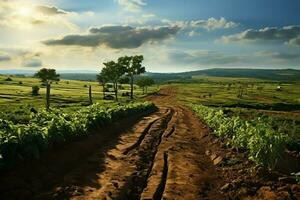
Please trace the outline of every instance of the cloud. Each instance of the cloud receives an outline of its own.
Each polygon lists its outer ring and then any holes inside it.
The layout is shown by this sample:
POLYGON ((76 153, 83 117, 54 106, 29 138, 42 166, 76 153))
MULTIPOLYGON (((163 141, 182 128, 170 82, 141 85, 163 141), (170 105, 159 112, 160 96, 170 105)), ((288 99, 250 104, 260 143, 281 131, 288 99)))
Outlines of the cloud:
POLYGON ((105 26, 98 28, 91 28, 88 34, 80 35, 67 35, 60 39, 52 39, 43 41, 44 44, 50 46, 56 45, 75 46, 91 47, 104 46, 114 49, 130 49, 139 47, 145 43, 150 42, 161 41, 169 38, 177 34, 180 29, 176 26, 172 27, 166 27, 168 26, 150 28, 148 27, 140 28, 136 28, 129 26, 105 26))
POLYGON ((224 17, 222 17, 219 19, 217 19, 212 17, 205 20, 203 20, 191 21, 190 24, 192 27, 196 27, 205 29, 209 31, 215 30, 218 29, 224 29, 233 28, 237 26, 238 26, 238 24, 234 22, 226 20, 224 17))
POLYGON ((168 52, 168 59, 171 64, 179 66, 188 66, 196 68, 199 67, 209 67, 207 68, 216 67, 272 67, 270 68, 279 67, 292 67, 299 68, 300 57, 300 53, 289 52, 264 51, 249 53, 234 53, 234 54, 216 51, 206 50, 196 50, 192 51, 186 50, 181 50, 172 50, 168 52))
POLYGON ((175 62, 184 64, 195 65, 225 65, 238 63, 244 59, 244 57, 239 55, 230 55, 224 54, 220 52, 205 50, 200 50, 196 51, 171 51, 169 54, 169 59, 175 62))
POLYGON ((300 36, 297 37, 292 39, 287 42, 287 44, 295 46, 300 46, 300 36))
POLYGON ((1 56, 0 54, 0 62, 9 61, 12 59, 8 56, 1 56))
POLYGON ((36 58, 31 58, 33 59, 26 60, 23 62, 23 66, 26 67, 41 67, 42 65, 42 61, 36 58))
POLYGON ((166 23, 173 26, 178 26, 185 29, 197 29, 199 28, 204 29, 208 31, 211 31, 219 29, 225 29, 234 28, 238 26, 240 24, 228 20, 223 17, 222 17, 219 19, 212 17, 211 17, 206 20, 201 20, 183 21, 172 21, 165 19, 162 20, 162 23, 166 23))
POLYGON ((140 12, 143 6, 147 5, 146 1, 144 0, 116 0, 118 4, 122 7, 123 10, 130 12, 140 12))
POLYGON ((42 6, 36 6, 35 8, 37 11, 42 13, 46 15, 54 15, 63 14, 67 14, 67 12, 59 9, 56 7, 45 6, 41 5, 42 6))
POLYGON ((0 1, 0 27, 7 27, 14 30, 29 30, 34 32, 36 31, 31 29, 36 28, 39 30, 45 30, 45 28, 52 28, 55 30, 61 30, 67 28, 71 30, 78 30, 78 27, 69 20, 77 13, 73 12, 67 12, 53 6, 28 4, 24 1, 0 1), (44 29, 38 29, 42 27, 44 29))
POLYGON ((198 32, 193 30, 187 33, 187 35, 191 37, 197 36, 200 35, 202 35, 198 32))
POLYGON ((257 30, 251 29, 249 29, 239 33, 227 36, 223 36, 219 41, 224 42, 222 43, 237 42, 247 42, 252 41, 256 42, 259 41, 265 41, 278 42, 290 44, 299 45, 300 30, 300 26, 286 26, 282 28, 272 27, 266 27, 262 29, 257 30))
POLYGON ((266 58, 267 57, 275 59, 280 60, 295 61, 300 60, 300 53, 292 53, 280 52, 266 51, 263 51, 256 53, 256 55, 262 57, 266 58))

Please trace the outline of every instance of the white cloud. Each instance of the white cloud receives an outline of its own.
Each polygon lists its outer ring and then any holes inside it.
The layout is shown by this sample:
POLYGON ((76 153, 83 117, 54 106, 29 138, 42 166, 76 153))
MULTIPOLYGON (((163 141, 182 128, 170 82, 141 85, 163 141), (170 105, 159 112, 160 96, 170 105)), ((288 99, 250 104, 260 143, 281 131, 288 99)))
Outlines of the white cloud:
POLYGON ((171 25, 175 25, 185 29, 190 28, 199 28, 204 29, 208 31, 211 31, 219 29, 227 29, 237 27, 239 24, 232 21, 227 20, 223 17, 222 17, 219 19, 217 19, 212 17, 205 20, 201 20, 183 21, 172 21, 167 19, 163 19, 162 22, 162 23, 166 23, 171 25))
POLYGON ((45 28, 45 26, 65 27, 70 30, 77 30, 78 28, 76 25, 67 20, 67 16, 73 14, 53 6, 43 5, 36 5, 23 1, 0 1, 0 26, 7 27, 11 29, 20 30, 31 30, 34 28, 38 28, 42 26, 45 28))
POLYGON ((143 6, 146 6, 147 4, 145 0, 116 0, 118 4, 122 7, 123 10, 130 12, 140 12, 143 6))
POLYGON ((198 32, 193 30, 187 33, 187 35, 191 37, 202 35, 198 32))
POLYGON ((215 30, 218 29, 224 29, 233 28, 238 26, 238 24, 232 21, 229 21, 222 17, 219 19, 217 19, 212 17, 205 20, 203 20, 191 21, 190 24, 192 27, 203 28, 209 31, 215 30))

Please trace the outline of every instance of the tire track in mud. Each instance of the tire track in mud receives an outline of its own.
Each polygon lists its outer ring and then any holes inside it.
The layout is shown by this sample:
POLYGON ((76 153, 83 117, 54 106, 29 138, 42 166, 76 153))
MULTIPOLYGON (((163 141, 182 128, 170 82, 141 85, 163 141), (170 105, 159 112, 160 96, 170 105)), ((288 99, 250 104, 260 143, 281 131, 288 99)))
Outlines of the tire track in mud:
MULTIPOLYGON (((159 146, 165 133, 166 129, 170 127, 169 123, 173 119, 174 111, 172 108, 161 108, 161 110, 157 117, 151 120, 139 133, 135 133, 135 142, 128 143, 125 138, 123 142, 107 153, 106 164, 104 173, 99 174, 99 180, 100 188, 92 192, 88 192, 80 196, 74 197, 72 199, 139 199, 143 190, 147 185, 147 181, 153 166, 155 157, 159 146)), ((131 136, 131 140, 133 140, 134 136, 131 136)))
POLYGON ((172 145, 171 141, 167 140, 170 139, 176 128, 176 124, 178 121, 178 116, 179 114, 177 108, 171 108, 174 110, 174 114, 163 134, 161 143, 157 150, 153 163, 153 167, 151 168, 151 172, 148 178, 147 183, 147 187, 145 187, 142 194, 141 195, 141 199, 147 200, 152 199, 161 199, 163 196, 164 191, 167 180, 168 174, 168 170, 169 166, 168 161, 168 152, 170 148, 172 145))
POLYGON ((163 198, 163 194, 165 189, 168 173, 168 152, 164 152, 164 161, 162 174, 161 181, 158 186, 153 196, 153 200, 161 200, 163 198))
MULTIPOLYGON (((157 118, 155 119, 148 124, 148 125, 141 134, 141 135, 137 141, 136 143, 135 143, 131 146, 126 149, 123 153, 125 155, 126 155, 132 150, 138 148, 144 139, 146 135, 147 134, 154 123, 161 119, 162 118, 157 118)), ((170 111, 168 109, 166 113, 170 111)))

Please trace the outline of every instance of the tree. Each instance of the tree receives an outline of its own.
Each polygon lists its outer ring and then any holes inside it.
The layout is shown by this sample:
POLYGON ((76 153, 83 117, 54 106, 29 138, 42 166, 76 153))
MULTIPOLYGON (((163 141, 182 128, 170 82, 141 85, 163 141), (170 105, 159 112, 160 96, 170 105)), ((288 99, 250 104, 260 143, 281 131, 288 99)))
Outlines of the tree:
POLYGON ((127 56, 121 57, 118 59, 118 63, 124 67, 125 69, 126 67, 126 73, 127 75, 130 79, 130 83, 131 89, 130 94, 130 98, 133 99, 133 93, 134 85, 133 87, 134 80, 134 76, 137 75, 144 73, 145 73, 145 67, 142 66, 143 56, 141 55, 130 56, 132 57, 127 56))
POLYGON ((106 86, 105 88, 107 81, 108 83, 108 77, 106 77, 103 71, 103 70, 97 75, 97 79, 99 83, 102 87, 103 95, 103 99, 105 99, 105 94, 106 86))
POLYGON ((105 66, 102 70, 101 72, 105 78, 106 77, 108 80, 112 81, 115 94, 115 98, 117 102, 118 100, 118 83, 121 77, 125 74, 126 70, 126 68, 122 65, 113 61, 110 61, 102 64, 106 65, 105 66))
POLYGON ((43 82, 45 85, 46 83, 46 109, 48 110, 50 107, 50 94, 51 82, 54 81, 59 81, 59 74, 57 74, 55 69, 51 69, 43 68, 36 73, 35 74, 34 76, 42 80, 40 81, 43 82))
POLYGON ((145 91, 146 91, 147 94, 147 90, 148 86, 150 86, 156 83, 155 82, 151 77, 143 77, 137 80, 137 85, 142 88, 143 92, 144 95, 145 91))

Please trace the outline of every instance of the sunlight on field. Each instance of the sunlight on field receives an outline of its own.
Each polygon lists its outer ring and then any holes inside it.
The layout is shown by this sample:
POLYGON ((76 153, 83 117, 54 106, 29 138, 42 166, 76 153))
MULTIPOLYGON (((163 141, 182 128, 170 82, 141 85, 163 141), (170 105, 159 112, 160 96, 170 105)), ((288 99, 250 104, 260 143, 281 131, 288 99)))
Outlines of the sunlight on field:
MULTIPOLYGON (((6 81, 7 76, 0 76, 0 108, 5 109, 5 111, 9 107, 22 106, 43 107, 45 103, 45 86, 41 86, 41 82, 37 79, 28 77, 11 77, 12 81, 6 81), (40 95, 36 96, 32 96, 31 92, 34 85, 40 86, 40 95)), ((109 103, 112 101, 103 101, 102 87, 96 82, 83 81, 67 80, 61 80, 61 81, 52 83, 51 88, 51 106, 63 108, 65 107, 74 108, 84 105, 87 105, 89 101, 88 96, 88 88, 90 84, 92 87, 92 94, 94 102, 103 103, 109 103)), ((122 97, 122 93, 129 91, 129 85, 123 84, 124 89, 119 90, 119 94, 121 102, 129 100, 129 97, 122 97)), ((142 96, 142 90, 137 86, 135 86, 134 94, 138 97, 142 96)), ((152 86, 154 87, 149 87, 148 92, 150 93, 157 90, 157 86, 152 86)), ((106 94, 113 94, 112 89, 110 89, 111 91, 106 94)))

